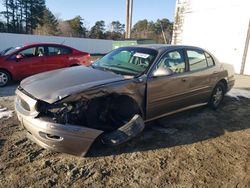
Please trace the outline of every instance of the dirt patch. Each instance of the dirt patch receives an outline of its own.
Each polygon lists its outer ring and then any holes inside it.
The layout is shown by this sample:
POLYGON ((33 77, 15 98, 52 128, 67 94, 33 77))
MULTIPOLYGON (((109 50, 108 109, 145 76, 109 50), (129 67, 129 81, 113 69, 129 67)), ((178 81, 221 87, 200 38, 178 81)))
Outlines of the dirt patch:
MULTIPOLYGON (((120 186, 125 187, 160 187, 179 186, 184 187, 199 186, 220 187, 218 186, 233 187, 250 187, 250 118, 249 114, 250 110, 250 99, 226 97, 220 109, 214 111, 204 107, 189 111, 159 120, 152 126, 148 126, 142 134, 124 145, 114 148, 106 148, 96 142, 89 152, 87 157, 83 158, 73 156, 44 150, 26 138, 24 129, 19 125, 15 113, 13 117, 0 119, 0 187, 36 187, 69 186, 80 187, 84 186, 97 187, 116 187, 120 186)), ((7 108, 9 110, 14 110, 13 101, 13 96, 0 98, 0 106, 7 108)))
MULTIPOLYGON (((52 152, 41 148, 27 139, 24 130, 19 124, 15 114, 11 117, 7 116, 0 118, 0 187, 56 187, 69 186, 80 187, 84 186, 95 187, 170 187, 177 186, 184 187, 199 186, 220 187, 250 187, 250 118, 249 114, 250 110, 250 99, 243 98, 249 96, 245 90, 250 88, 250 84, 249 77, 238 77, 236 85, 240 90, 235 90, 231 97, 227 96, 224 101, 221 107, 216 111, 211 110, 206 107, 199 108, 159 120, 145 129, 142 134, 127 143, 115 148, 110 148, 104 147, 98 143, 95 143, 85 158, 76 157, 70 155, 52 152)), ((1 109, 8 108, 4 111, 14 111, 14 93, 16 84, 0 89, 0 103, 1 109)))

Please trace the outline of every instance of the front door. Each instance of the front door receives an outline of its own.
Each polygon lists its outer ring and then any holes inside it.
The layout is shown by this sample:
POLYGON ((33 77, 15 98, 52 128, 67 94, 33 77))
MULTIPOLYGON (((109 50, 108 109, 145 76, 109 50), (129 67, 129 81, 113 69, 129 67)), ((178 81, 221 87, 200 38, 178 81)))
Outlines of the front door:
POLYGON ((165 68, 171 70, 172 74, 167 76, 158 76, 156 77, 152 76, 148 79, 147 86, 147 120, 155 118, 165 114, 172 111, 185 107, 187 96, 186 94, 188 90, 189 85, 189 81, 188 77, 189 77, 186 64, 184 60, 184 52, 181 50, 175 50, 166 53, 161 59, 155 68, 155 70, 165 68))
POLYGON ((11 67, 13 67, 15 74, 18 79, 21 79, 35 74, 43 71, 43 56, 38 54, 37 47, 31 47, 19 51, 11 56, 8 60, 12 65, 11 67), (20 58, 17 59, 16 57, 18 54, 20 58))

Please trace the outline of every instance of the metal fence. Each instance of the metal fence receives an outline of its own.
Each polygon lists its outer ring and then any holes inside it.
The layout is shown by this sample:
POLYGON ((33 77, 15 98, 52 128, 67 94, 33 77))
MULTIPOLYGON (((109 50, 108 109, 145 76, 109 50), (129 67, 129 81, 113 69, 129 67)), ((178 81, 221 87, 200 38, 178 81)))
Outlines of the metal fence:
POLYGON ((13 46, 22 46, 26 44, 43 42, 44 43, 57 43, 62 44, 87 52, 91 54, 104 54, 112 50, 112 40, 91 39, 81 38, 66 37, 50 36, 34 35, 18 34, 4 33, 0 33, 0 51, 13 46))

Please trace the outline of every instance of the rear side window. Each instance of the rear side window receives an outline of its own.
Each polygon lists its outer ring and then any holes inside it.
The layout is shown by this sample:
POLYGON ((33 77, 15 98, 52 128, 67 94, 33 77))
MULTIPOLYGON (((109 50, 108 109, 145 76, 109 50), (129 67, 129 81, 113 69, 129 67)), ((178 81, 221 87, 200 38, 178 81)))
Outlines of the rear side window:
POLYGON ((71 49, 63 47, 49 46, 48 49, 48 55, 57 55, 66 54, 70 54, 71 53, 71 49))
POLYGON ((207 61, 209 67, 214 66, 214 61, 211 55, 209 55, 206 51, 205 54, 207 61))
POLYGON ((187 50, 187 56, 189 61, 189 65, 190 71, 200 70, 208 67, 206 58, 204 52, 200 50, 187 50))
POLYGON ((68 54, 72 53, 72 50, 68 48, 64 47, 60 47, 62 55, 63 54, 68 54))

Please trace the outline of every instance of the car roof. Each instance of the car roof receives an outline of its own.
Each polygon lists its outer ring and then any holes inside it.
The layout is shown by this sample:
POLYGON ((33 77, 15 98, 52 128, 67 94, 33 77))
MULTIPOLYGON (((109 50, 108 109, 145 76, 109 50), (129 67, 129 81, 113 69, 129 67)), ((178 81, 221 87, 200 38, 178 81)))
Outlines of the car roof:
POLYGON ((164 51, 174 49, 189 48, 200 50, 205 50, 199 47, 187 45, 179 45, 163 44, 144 44, 142 45, 138 45, 128 46, 131 47, 140 47, 145 48, 154 49, 158 51, 164 51))
POLYGON ((26 43, 22 46, 25 47, 30 46, 43 45, 51 45, 58 46, 62 46, 69 47, 63 44, 53 43, 40 42, 42 43, 26 43))

